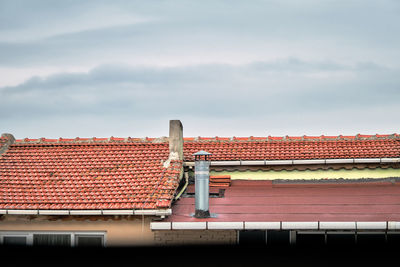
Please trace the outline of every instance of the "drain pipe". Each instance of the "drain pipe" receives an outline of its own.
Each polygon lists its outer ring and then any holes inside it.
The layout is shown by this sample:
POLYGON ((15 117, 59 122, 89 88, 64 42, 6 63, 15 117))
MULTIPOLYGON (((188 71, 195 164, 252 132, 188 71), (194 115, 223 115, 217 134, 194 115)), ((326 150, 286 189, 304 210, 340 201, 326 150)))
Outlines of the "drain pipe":
POLYGON ((209 206, 209 170, 210 162, 209 158, 211 153, 204 151, 200 151, 193 154, 195 157, 195 212, 194 217, 199 218, 206 218, 210 217, 209 206))

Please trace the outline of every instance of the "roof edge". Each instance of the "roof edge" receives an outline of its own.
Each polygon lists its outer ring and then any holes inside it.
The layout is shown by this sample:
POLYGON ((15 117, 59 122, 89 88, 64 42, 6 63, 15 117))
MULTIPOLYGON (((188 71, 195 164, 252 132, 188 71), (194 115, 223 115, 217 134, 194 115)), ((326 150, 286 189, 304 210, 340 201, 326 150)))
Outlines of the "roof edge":
POLYGON ((257 229, 262 230, 400 230, 400 222, 394 221, 306 221, 261 221, 256 222, 252 221, 231 221, 227 222, 217 221, 208 221, 186 222, 173 221, 171 222, 150 222, 150 229, 153 230, 253 230, 257 229))
POLYGON ((167 216, 172 215, 172 209, 162 209, 144 210, 140 209, 128 210, 30 210, 26 209, 24 210, 14 209, 0 209, 0 215, 138 215, 161 216, 167 216))
MULTIPOLYGON (((282 165, 307 165, 324 164, 322 165, 331 164, 346 164, 369 163, 380 163, 378 164, 387 163, 400 163, 400 158, 347 158, 343 159, 325 159, 293 160, 244 160, 222 161, 211 161, 211 166, 259 166, 282 165)), ((185 161, 183 166, 194 166, 194 161, 185 161)))

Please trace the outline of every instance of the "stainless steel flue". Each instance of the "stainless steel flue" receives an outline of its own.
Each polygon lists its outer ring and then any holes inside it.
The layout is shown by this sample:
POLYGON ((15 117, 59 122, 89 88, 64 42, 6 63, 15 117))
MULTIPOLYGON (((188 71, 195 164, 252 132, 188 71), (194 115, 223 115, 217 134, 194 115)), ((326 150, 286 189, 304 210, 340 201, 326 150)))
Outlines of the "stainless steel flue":
POLYGON ((200 151, 193 154, 195 157, 195 212, 194 216, 197 218, 205 218, 210 217, 209 206, 209 170, 210 162, 209 158, 211 153, 204 151, 200 151))

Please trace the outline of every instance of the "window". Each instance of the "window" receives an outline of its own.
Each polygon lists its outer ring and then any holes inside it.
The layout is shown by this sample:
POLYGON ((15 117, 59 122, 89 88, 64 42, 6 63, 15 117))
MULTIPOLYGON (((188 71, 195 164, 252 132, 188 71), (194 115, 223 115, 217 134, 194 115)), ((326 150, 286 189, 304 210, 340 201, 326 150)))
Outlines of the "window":
POLYGON ((37 231, 33 232, 17 231, 12 232, 0 231, 0 245, 13 246, 21 245, 48 246, 67 246, 71 247, 78 246, 103 247, 106 243, 106 232, 51 232, 37 231))
POLYGON ((355 232, 344 232, 338 231, 336 232, 327 232, 327 245, 334 246, 352 246, 356 244, 356 236, 355 232))
POLYGON ((27 237, 25 236, 4 236, 3 239, 3 244, 9 246, 14 246, 27 245, 27 237))
POLYGON ((365 246, 369 246, 373 245, 377 246, 380 245, 384 245, 386 242, 386 237, 385 232, 358 232, 357 235, 357 241, 356 239, 357 245, 365 246))
POLYGON ((71 246, 71 235, 69 234, 33 234, 33 245, 38 246, 71 246))
POLYGON ((326 239, 325 232, 309 231, 311 232, 303 232, 299 231, 301 232, 297 232, 296 243, 296 245, 309 247, 312 246, 321 246, 325 245, 326 241, 326 239))
POLYGON ((104 242, 103 237, 102 235, 77 235, 75 238, 76 246, 84 246, 99 247, 103 246, 104 242))
POLYGON ((239 244, 242 245, 248 245, 253 246, 266 245, 266 231, 264 230, 245 230, 243 231, 239 231, 239 244))
POLYGON ((400 245, 400 232, 388 232, 387 235, 387 243, 393 245, 400 245))
POLYGON ((287 246, 290 244, 291 240, 291 236, 290 232, 292 231, 284 230, 268 230, 267 233, 267 245, 270 246, 287 246))

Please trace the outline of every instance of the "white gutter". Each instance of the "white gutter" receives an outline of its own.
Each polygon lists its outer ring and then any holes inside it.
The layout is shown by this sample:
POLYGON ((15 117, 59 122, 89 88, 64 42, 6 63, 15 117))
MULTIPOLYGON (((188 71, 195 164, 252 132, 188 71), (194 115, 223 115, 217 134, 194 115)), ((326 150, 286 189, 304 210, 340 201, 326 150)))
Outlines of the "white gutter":
POLYGON ((5 209, 0 209, 0 215, 139 215, 168 216, 172 214, 172 209, 146 210, 27 210, 5 209))
POLYGON ((253 229, 266 230, 400 230, 400 222, 388 221, 362 222, 338 222, 334 221, 326 222, 313 221, 307 222, 287 222, 283 221, 273 222, 255 222, 237 221, 235 222, 151 222, 150 225, 151 230, 229 230, 249 230, 253 229))
POLYGON ((289 230, 295 229, 299 229, 306 230, 310 229, 311 230, 318 229, 319 227, 319 222, 282 222, 281 227, 282 230, 291 229, 289 230))
POLYGON ((356 229, 356 222, 320 222, 319 224, 319 228, 322 230, 326 230, 330 229, 339 230, 347 229, 352 230, 356 229))
MULTIPOLYGON (((251 160, 229 161, 211 161, 211 166, 261 166, 266 165, 264 166, 271 165, 301 165, 324 164, 341 164, 364 163, 380 163, 378 164, 387 163, 400 163, 400 158, 357 158, 353 159, 322 159, 300 160, 251 160)), ((194 162, 184 162, 184 166, 194 166, 194 162)))

